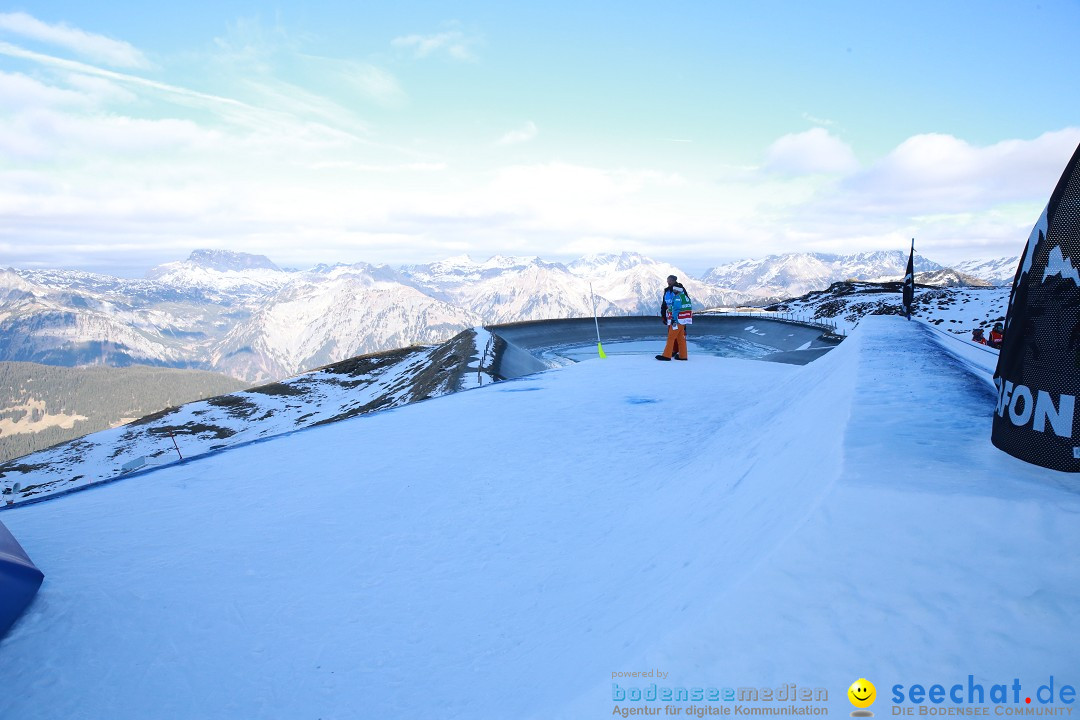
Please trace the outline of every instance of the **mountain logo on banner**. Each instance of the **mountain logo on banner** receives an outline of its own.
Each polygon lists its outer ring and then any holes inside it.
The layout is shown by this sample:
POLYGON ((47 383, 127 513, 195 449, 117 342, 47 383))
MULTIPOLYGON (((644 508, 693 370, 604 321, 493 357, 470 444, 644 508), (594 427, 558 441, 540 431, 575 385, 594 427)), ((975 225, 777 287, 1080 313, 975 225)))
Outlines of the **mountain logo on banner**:
POLYGON ((1052 276, 1058 275, 1063 279, 1071 279, 1078 286, 1080 286, 1080 272, 1064 255, 1060 247, 1054 247, 1050 251, 1046 268, 1043 273, 1042 283, 1045 283, 1052 276))
POLYGON ((1080 392, 1080 220, 1080 146, 1075 151, 1030 236, 1015 277, 1004 327, 1004 340, 994 378, 998 394, 991 439, 994 445, 1019 459, 1058 471, 1080 472, 1080 435, 1075 401, 1080 392))

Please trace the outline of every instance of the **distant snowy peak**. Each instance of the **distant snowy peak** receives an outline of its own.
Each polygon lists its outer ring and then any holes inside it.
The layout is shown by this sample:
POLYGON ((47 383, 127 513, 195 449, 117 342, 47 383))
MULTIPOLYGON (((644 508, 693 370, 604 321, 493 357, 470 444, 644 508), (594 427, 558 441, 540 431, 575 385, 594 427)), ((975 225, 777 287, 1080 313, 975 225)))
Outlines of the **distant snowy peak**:
POLYGON ((39 291, 60 291, 76 293, 94 293, 111 294, 115 293, 138 294, 150 297, 156 297, 167 291, 167 287, 151 280, 122 278, 84 271, 55 269, 28 270, 24 269, 14 269, 9 272, 16 275, 25 282, 37 287, 39 291))
POLYGON ((625 313, 650 315, 658 313, 663 290, 666 286, 666 278, 671 275, 678 277, 692 297, 697 308, 714 307, 731 304, 740 304, 748 298, 740 293, 726 293, 704 282, 693 279, 686 272, 671 264, 657 261, 636 253, 623 253, 619 255, 595 255, 584 258, 571 264, 570 271, 591 285, 597 296, 606 299, 625 313))
MULTIPOLYGON (((789 253, 757 259, 747 259, 715 267, 706 272, 701 280, 724 289, 748 293, 757 297, 789 296, 827 287, 830 283, 845 280, 874 280, 902 277, 906 270, 908 252, 898 251, 875 251, 843 255, 820 253, 789 253)), ((918 273, 942 270, 943 266, 916 255, 914 268, 918 273)))
POLYGON ((552 265, 556 263, 549 263, 536 256, 511 256, 495 255, 479 265, 482 270, 521 268, 536 266, 552 265))
POLYGON ((34 279, 24 277, 25 271, 19 271, 12 269, 4 268, 0 270, 0 290, 5 291, 13 291, 21 293, 31 293, 34 289, 34 279))
POLYGON ((790 253, 753 260, 744 260, 711 269, 702 278, 703 282, 727 290, 744 293, 756 297, 780 297, 807 292, 812 289, 825 287, 836 278, 838 272, 812 253, 790 253))
POLYGON ((348 264, 339 262, 331 264, 324 263, 320 263, 307 270, 308 273, 319 274, 328 274, 341 267, 348 267, 348 264))
MULTIPOLYGON (((846 275, 853 278, 884 277, 904 277, 909 255, 908 251, 894 250, 896 251, 875 251, 843 255, 820 255, 846 275)), ((916 252, 913 265, 916 273, 937 271, 945 269, 942 265, 927 259, 916 252)))
POLYGON ((700 306, 716 306, 729 299, 702 283, 691 280, 677 267, 654 260, 638 253, 626 252, 619 254, 589 255, 566 265, 533 257, 495 256, 481 263, 465 255, 426 265, 405 266, 400 270, 402 275, 436 295, 479 315, 486 322, 504 322, 550 318, 590 316, 595 298, 596 310, 601 315, 634 313, 654 314, 658 312, 659 298, 667 276, 673 274, 686 279, 688 288, 700 306))
POLYGON ((470 277, 476 274, 480 265, 467 255, 461 255, 426 264, 405 265, 400 268, 401 274, 418 282, 439 285, 464 282, 470 277))
POLYGON ((610 253, 586 255, 570 263, 567 267, 574 275, 587 276, 599 274, 604 274, 629 270, 644 265, 658 265, 655 260, 635 252, 623 252, 618 254, 610 253))
MULTIPOLYGON (((447 296, 456 304, 478 315, 486 323, 512 322, 526 320, 588 316, 592 314, 588 283, 569 272, 562 264, 538 262, 522 267, 516 267, 498 271, 486 271, 473 281, 447 288, 447 296)), ((598 296, 597 309, 600 313, 613 314, 618 310, 598 296)))
POLYGON ((222 367, 232 374, 261 381, 289 375, 313 367, 361 354, 408 346, 442 342, 465 328, 480 324, 480 318, 464 309, 439 300, 410 285, 403 284, 394 270, 388 267, 358 264, 337 266, 326 272, 300 274, 264 300, 251 317, 232 328, 216 350, 213 359, 215 367, 222 367))
MULTIPOLYGON (((359 262, 350 264, 339 263, 332 266, 324 266, 325 270, 314 269, 305 275, 312 276, 324 276, 328 278, 367 278, 390 282, 398 282, 400 278, 399 274, 392 267, 385 265, 374 265, 369 263, 359 262)), ((296 276, 296 279, 303 278, 304 273, 296 276)))
POLYGON ((406 265, 400 268, 401 275, 414 281, 441 290, 467 283, 474 283, 503 275, 507 273, 516 273, 535 267, 566 269, 562 265, 545 261, 536 256, 519 257, 497 255, 479 263, 466 254, 428 264, 406 265))
POLYGON ((948 268, 936 271, 916 273, 914 280, 919 284, 943 287, 991 287, 995 284, 980 278, 948 268))
POLYGON ((1011 285, 1020 262, 1019 256, 1001 258, 965 261, 951 265, 954 269, 969 275, 979 278, 997 286, 1011 285))
POLYGON ((286 283, 293 274, 282 270, 264 256, 220 250, 194 250, 186 260, 162 264, 152 269, 146 274, 149 279, 172 286, 184 288, 197 288, 213 292, 256 295, 277 289, 286 283))
POLYGON ((265 256, 247 253, 222 250, 204 249, 193 250, 185 263, 220 272, 256 270, 265 270, 280 271, 282 270, 265 256))

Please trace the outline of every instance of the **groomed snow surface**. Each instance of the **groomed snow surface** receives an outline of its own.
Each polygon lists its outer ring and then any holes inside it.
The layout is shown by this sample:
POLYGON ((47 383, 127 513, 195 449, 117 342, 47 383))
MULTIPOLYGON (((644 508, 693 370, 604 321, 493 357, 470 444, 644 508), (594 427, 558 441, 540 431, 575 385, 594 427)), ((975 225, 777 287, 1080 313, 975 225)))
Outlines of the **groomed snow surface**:
MULTIPOLYGON (((1074 477, 1025 464, 994 449, 988 440, 995 397, 982 351, 919 323, 869 316, 841 346, 805 367, 701 355, 677 364, 629 354, 596 360, 291 435, 3 514, 2 519, 47 576, 36 601, 0 645, 0 718, 612 718, 612 673, 661 669, 671 687, 827 687, 831 716, 848 716, 847 686, 862 676, 878 685, 877 716, 889 715, 891 685, 1020 682, 1031 692, 1054 674, 1057 684, 1080 682, 1080 563, 1080 499, 1074 477)), ((621 679, 623 688, 652 681, 621 679)))

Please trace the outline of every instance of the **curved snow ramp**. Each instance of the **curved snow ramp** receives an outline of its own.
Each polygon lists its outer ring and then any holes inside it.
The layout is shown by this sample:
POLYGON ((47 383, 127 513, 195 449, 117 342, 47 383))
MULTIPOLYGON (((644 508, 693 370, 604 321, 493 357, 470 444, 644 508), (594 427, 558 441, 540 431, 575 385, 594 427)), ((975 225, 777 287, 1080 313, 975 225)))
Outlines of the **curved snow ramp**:
POLYGON ((985 687, 1001 676, 1037 686, 1056 668, 1077 668, 1080 567, 1067 549, 1080 546, 1080 496, 1054 474, 996 451, 989 441, 993 386, 940 346, 963 344, 896 317, 868 317, 836 351, 804 367, 709 357, 679 365, 629 355, 591 362, 295 434, 160 471, 154 482, 124 482, 15 511, 6 522, 51 571, 47 602, 35 602, 0 647, 0 677, 18 679, 16 692, 0 693, 0 717, 22 720, 184 718, 425 718, 575 720, 612 716, 613 682, 642 688, 650 679, 613 677, 614 671, 663 668, 669 686, 827 687, 832 718, 851 711, 844 691, 856 672, 889 678, 952 678, 972 667, 985 687), (686 417, 674 438, 662 425, 686 417))
POLYGON ((2 637, 31 602, 43 580, 43 574, 33 563, 18 542, 2 523, 0 523, 0 637, 2 637))
MULTIPOLYGON (((765 317, 738 315, 701 315, 696 315, 689 331, 692 340, 707 337, 723 337, 739 339, 774 350, 761 359, 801 365, 819 357, 837 345, 841 340, 821 326, 765 317)), ((551 368, 539 357, 545 352, 560 347, 596 343, 596 325, 592 317, 519 322, 485 327, 502 342, 496 345, 493 372, 502 378, 514 378, 551 368)), ((666 332, 658 317, 624 316, 599 318, 599 331, 603 343, 637 340, 655 340, 661 348, 666 332)))

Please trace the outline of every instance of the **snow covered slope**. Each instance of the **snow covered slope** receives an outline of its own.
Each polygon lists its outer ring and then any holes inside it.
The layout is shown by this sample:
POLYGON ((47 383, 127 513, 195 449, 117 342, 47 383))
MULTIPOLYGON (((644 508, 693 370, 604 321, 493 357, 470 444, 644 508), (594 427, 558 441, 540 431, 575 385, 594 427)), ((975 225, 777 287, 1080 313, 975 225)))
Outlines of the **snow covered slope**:
MULTIPOLYGON (((0 645, 0 673, 11 691, 0 694, 0 717, 20 718, 602 718, 638 704, 613 699, 614 673, 660 669, 662 687, 823 687, 831 715, 848 714, 847 687, 860 675, 878 684, 878 716, 889 715, 892 684, 1019 681, 1028 694, 1049 680, 1077 684, 1080 569, 1069 550, 1080 545, 1080 497, 1071 477, 1019 462, 988 442, 995 397, 986 371, 965 357, 973 349, 918 322, 871 316, 835 351, 804 367, 705 357, 674 364, 630 356, 597 360, 218 453, 206 459, 2 514, 5 522, 47 576, 37 600, 0 645)), ((619 678, 622 687, 648 685, 649 679, 619 678)))
MULTIPOLYGON (((445 294, 456 304, 479 316, 487 324, 526 320, 590 316, 593 312, 587 282, 573 275, 562 264, 546 262, 538 258, 505 258, 497 256, 473 268, 461 281, 443 281, 428 285, 432 292, 445 294)), ((602 297, 598 301, 598 312, 605 314, 618 313, 618 309, 602 297)), ((418 280, 423 276, 411 275, 418 280)))
POLYGON ((351 358, 280 382, 168 408, 117 428, 99 432, 0 464, 0 485, 6 490, 18 483, 23 489, 10 498, 17 502, 39 498, 118 478, 130 471, 143 471, 259 440, 286 434, 301 428, 328 423, 474 387, 494 381, 490 371, 491 358, 485 359, 491 334, 481 328, 473 328, 438 346, 404 348, 394 351, 351 358))
POLYGON ((960 262, 954 265, 955 270, 977 277, 997 286, 1011 286, 1020 260, 1019 256, 1000 258, 988 260, 977 260, 960 262))
POLYGON ((448 303, 438 300, 407 284, 390 269, 359 263, 334 267, 322 272, 298 273, 275 293, 264 299, 260 306, 228 332, 212 354, 213 366, 240 377, 255 377, 263 380, 284 377, 307 369, 358 355, 411 345, 440 343, 460 332, 463 328, 481 324, 478 316, 448 303))
MULTIPOLYGON (((12 502, 39 501, 55 494, 85 489, 91 484, 114 480, 130 471, 140 472, 241 444, 285 434, 301 428, 389 408, 567 364, 596 356, 595 323, 592 319, 540 321, 471 329, 438 346, 404 348, 394 351, 355 357, 279 382, 172 407, 126 423, 123 427, 98 432, 0 463, 0 488, 12 502), (10 493, 16 482, 22 486, 20 492, 10 493)), ((830 350, 839 339, 822 329, 788 322, 701 315, 693 327, 689 342, 691 353, 804 364, 830 350)), ((653 318, 619 317, 601 321, 608 355, 631 353, 652 357, 662 345, 663 331, 653 318)))
POLYGON ((915 273, 915 282, 919 284, 941 287, 989 287, 995 284, 974 276, 950 268, 946 268, 941 270, 915 273))
MULTIPOLYGON (((881 283, 837 282, 824 291, 817 291, 765 307, 770 311, 787 312, 817 320, 835 322, 840 330, 848 333, 866 315, 897 315, 901 313, 902 297, 902 282, 881 283)), ((970 338, 972 329, 980 327, 987 331, 995 322, 1004 321, 1010 293, 1010 287, 934 287, 916 286, 912 315, 963 337, 970 338)))
POLYGON ((211 339, 209 330, 228 322, 237 309, 213 303, 196 290, 189 293, 151 281, 126 281, 95 274, 48 271, 20 271, 0 270, 0 359, 62 365, 104 364, 122 366, 137 362, 175 367, 194 366, 193 357, 205 351, 211 339))

